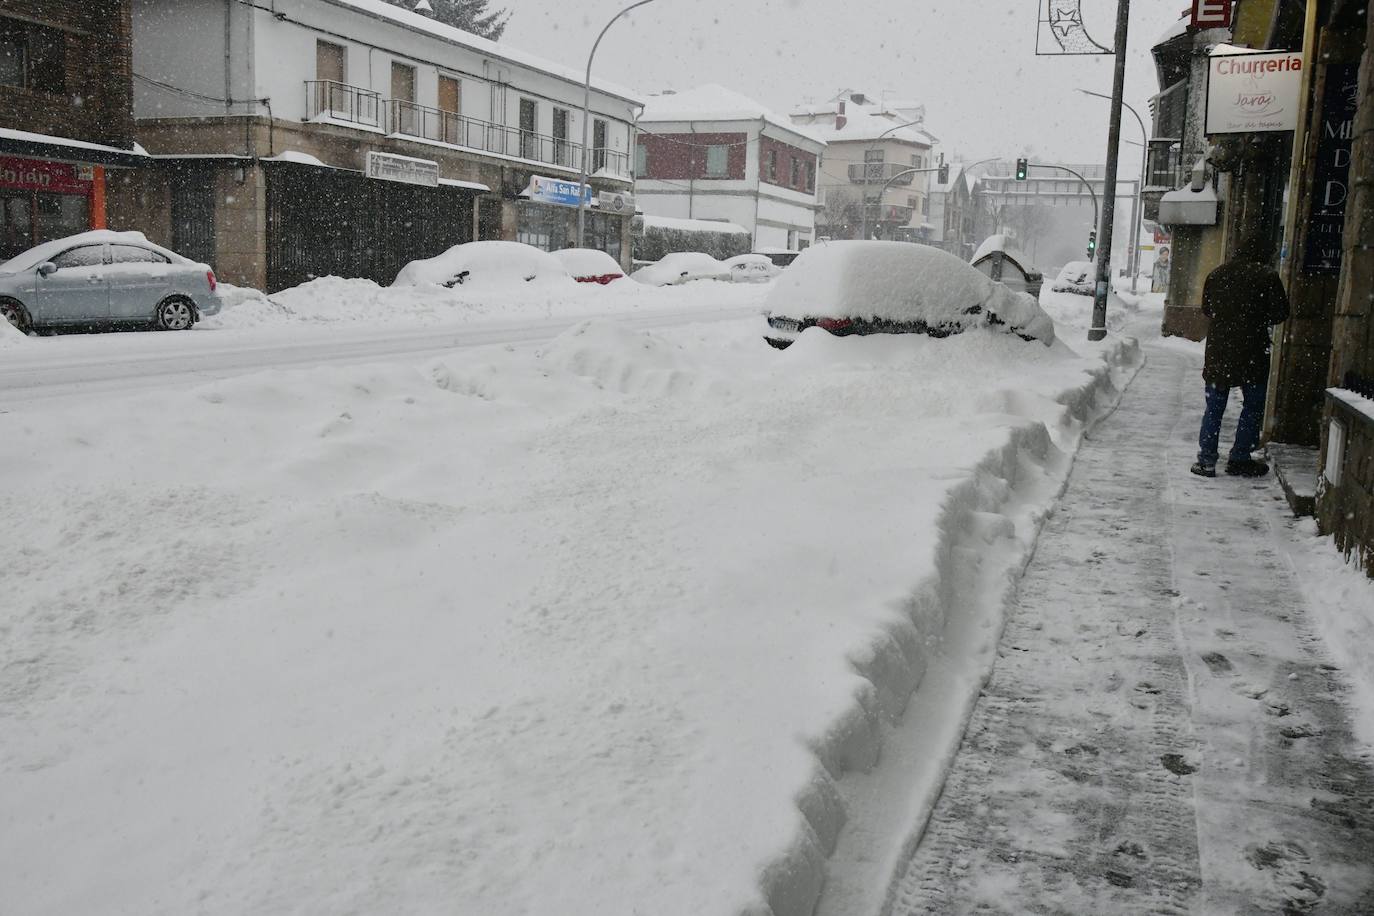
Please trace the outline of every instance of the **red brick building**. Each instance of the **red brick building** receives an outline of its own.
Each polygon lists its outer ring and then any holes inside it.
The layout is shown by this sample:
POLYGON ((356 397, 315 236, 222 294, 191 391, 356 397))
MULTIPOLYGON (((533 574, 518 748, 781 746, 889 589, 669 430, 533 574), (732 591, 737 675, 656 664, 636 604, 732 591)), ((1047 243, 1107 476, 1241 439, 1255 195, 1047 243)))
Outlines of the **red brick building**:
POLYGON ((0 260, 38 243, 106 225, 106 168, 138 166, 146 158, 135 152, 132 100, 130 0, 6 0, 0 7, 0 260))

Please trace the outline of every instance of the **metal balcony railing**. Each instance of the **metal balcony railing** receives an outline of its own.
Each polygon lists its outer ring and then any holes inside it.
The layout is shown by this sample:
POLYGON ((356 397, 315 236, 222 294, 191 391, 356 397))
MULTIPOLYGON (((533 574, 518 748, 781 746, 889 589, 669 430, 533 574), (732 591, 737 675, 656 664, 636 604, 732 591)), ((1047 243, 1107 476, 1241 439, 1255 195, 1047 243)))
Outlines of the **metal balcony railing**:
POLYGON ((1161 188, 1171 190, 1182 186, 1188 178, 1183 173, 1183 165, 1181 159, 1181 141, 1174 138, 1155 138, 1150 140, 1147 158, 1145 188, 1161 188))
POLYGON ((307 119, 323 117, 374 128, 381 128, 382 102, 380 94, 374 91, 329 80, 313 80, 305 82, 307 101, 307 119))
MULTIPOLYGON (((419 138, 576 169, 581 169, 581 145, 564 138, 523 130, 420 105, 409 101, 393 99, 388 101, 389 129, 392 133, 419 138)), ((604 148, 592 149, 591 173, 606 169, 617 175, 628 175, 629 155, 623 152, 604 148)))
MULTIPOLYGON (((853 183, 882 183, 896 175, 913 167, 898 163, 876 162, 854 163, 848 166, 848 178, 853 183)), ((892 185, 910 185, 915 174, 909 174, 895 180, 892 185)))

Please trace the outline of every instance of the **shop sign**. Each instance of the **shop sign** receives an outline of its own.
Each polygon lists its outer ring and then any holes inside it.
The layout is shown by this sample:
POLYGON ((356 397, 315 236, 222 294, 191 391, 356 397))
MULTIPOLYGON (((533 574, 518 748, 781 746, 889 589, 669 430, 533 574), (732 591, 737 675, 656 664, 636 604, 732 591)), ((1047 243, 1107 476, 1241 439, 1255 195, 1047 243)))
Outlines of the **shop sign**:
POLYGON ((1209 61, 1205 134, 1291 131, 1296 129, 1304 65, 1301 53, 1278 52, 1271 53, 1214 54, 1209 61))
MULTIPOLYGON (((531 176, 529 185, 522 193, 532 201, 542 203, 576 208, 579 204, 579 193, 580 183, 541 176, 531 176)), ((590 206, 593 196, 593 189, 587 185, 582 199, 585 205, 590 206)))
POLYGON ((1191 11, 1190 27, 1194 29, 1228 28, 1231 24, 1232 16, 1232 0, 1193 0, 1191 11))
POLYGON ((439 182, 439 167, 437 162, 392 154, 370 151, 367 156, 366 175, 370 178, 438 188, 439 182))
POLYGON ((1354 135, 1354 121, 1359 98, 1358 64, 1330 64, 1326 70, 1317 144, 1311 187, 1311 211, 1306 229, 1303 268, 1310 273, 1336 274, 1340 271, 1349 171, 1354 135))
POLYGON ((613 191, 604 191, 597 195, 597 206, 603 212, 618 215, 630 215, 634 213, 635 203, 633 195, 627 192, 613 191))
POLYGON ((0 188, 17 189, 86 195, 90 193, 93 170, 88 166, 15 158, 0 158, 0 188))

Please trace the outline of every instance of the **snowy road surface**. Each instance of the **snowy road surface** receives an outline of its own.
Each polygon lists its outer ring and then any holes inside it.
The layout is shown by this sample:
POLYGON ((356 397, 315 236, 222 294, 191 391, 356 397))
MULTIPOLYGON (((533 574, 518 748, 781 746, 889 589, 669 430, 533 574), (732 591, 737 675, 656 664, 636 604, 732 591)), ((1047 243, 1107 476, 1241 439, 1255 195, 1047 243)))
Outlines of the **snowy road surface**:
POLYGON ((450 350, 502 344, 527 344, 550 340, 578 321, 599 316, 638 329, 667 328, 691 323, 733 320, 759 312, 758 302, 726 307, 702 306, 635 313, 461 325, 436 325, 395 329, 382 324, 374 327, 311 327, 196 330, 177 334, 145 332, 30 338, 24 346, 8 350, 0 361, 0 406, 75 395, 89 397, 138 389, 183 387, 269 368, 297 368, 328 364, 359 363, 403 356, 420 359, 450 350))
MULTIPOLYGON (((1312 584, 1299 582, 1290 556, 1304 552, 1275 483, 1222 477, 1205 481, 1189 475, 1201 405, 1198 357, 1151 345, 1149 361, 1118 409, 1083 445, 1066 492, 1042 536, 1012 608, 992 677, 977 704, 966 739, 915 855, 891 889, 885 912, 895 915, 1055 913, 1146 914, 1374 914, 1374 749, 1351 732, 1370 710, 1352 703, 1351 682, 1313 631, 1313 615, 1339 612, 1308 605, 1312 584)), ((1368 615, 1369 596, 1344 612, 1368 615)))
MULTIPOLYGON (((1026 556, 1088 418, 1110 404, 1135 349, 1119 341, 1077 352, 983 330, 941 340, 915 335, 839 339, 813 329, 785 353, 770 349, 749 317, 646 331, 606 320, 584 322, 541 344, 480 346, 377 362, 373 353, 292 353, 283 328, 243 327, 280 336, 274 358, 318 363, 123 392, 32 401, 0 413, 0 511, 12 540, 0 574, 0 878, 5 908, 28 914, 447 912, 586 915, 808 913, 846 814, 841 787, 883 754, 884 731, 930 672, 972 692, 968 647, 991 652, 991 629, 946 644, 945 622, 984 581, 996 599, 1026 556)), ((166 347, 167 335, 125 335, 141 347, 166 347)), ((69 339, 76 348, 109 346, 116 338, 69 339)), ((27 359, 52 339, 7 348, 27 359)))

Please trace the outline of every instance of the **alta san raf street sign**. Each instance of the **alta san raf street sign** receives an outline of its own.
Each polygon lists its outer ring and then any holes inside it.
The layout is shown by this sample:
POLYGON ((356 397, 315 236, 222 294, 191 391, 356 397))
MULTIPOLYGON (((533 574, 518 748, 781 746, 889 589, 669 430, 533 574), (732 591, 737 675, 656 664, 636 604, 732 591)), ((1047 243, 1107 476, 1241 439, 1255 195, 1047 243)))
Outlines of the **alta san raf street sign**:
MULTIPOLYGON (((580 183, 541 176, 531 176, 529 185, 522 193, 532 201, 560 206, 578 207, 580 183)), ((587 185, 584 201, 588 206, 592 202, 593 189, 587 185)))

